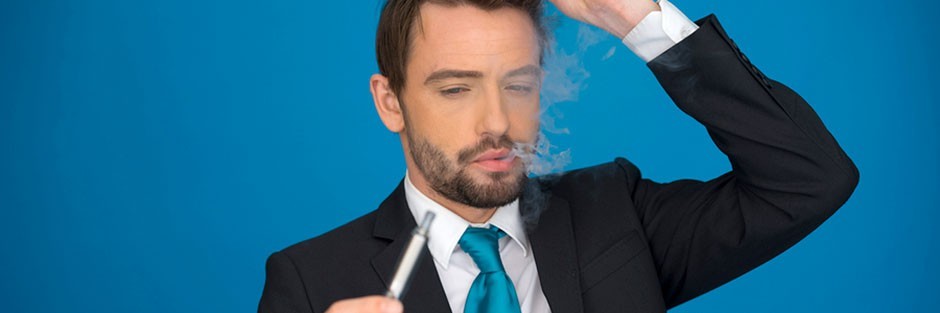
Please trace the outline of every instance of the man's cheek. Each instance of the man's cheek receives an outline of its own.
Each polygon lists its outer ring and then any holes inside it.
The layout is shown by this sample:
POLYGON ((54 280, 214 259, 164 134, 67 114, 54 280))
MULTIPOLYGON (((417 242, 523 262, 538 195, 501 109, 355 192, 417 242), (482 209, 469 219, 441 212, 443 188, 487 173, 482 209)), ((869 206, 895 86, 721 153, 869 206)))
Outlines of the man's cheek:
POLYGON ((539 128, 539 123, 537 120, 533 121, 533 120, 526 119, 513 124, 513 127, 510 132, 510 137, 513 141, 518 142, 530 143, 534 141, 537 135, 539 128))

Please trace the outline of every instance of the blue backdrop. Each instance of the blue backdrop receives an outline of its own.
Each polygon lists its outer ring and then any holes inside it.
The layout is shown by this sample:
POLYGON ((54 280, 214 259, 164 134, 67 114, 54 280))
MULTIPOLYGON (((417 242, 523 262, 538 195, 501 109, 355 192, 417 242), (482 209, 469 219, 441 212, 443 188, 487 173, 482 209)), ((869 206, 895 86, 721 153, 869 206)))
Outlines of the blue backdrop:
MULTIPOLYGON (((5 312, 254 312, 264 280, 264 261, 271 252, 323 232, 374 209, 401 179, 404 167, 398 138, 384 129, 373 109, 367 81, 375 69, 373 42, 379 1, 0 1, 0 304, 5 312)), ((766 74, 790 85, 810 102, 860 169, 862 180, 853 197, 835 216, 799 245, 751 273, 674 310, 678 312, 895 312, 939 310, 937 208, 940 203, 937 78, 936 1, 707 1, 677 0, 676 4, 694 20, 714 11, 737 43, 766 74)), ((552 136, 554 144, 572 151, 572 169, 626 156, 657 181, 689 178, 708 179, 730 169, 727 161, 712 144, 702 127, 673 106, 642 62, 611 36, 584 50, 577 46, 578 23, 563 19, 556 30, 560 50, 578 52, 587 73, 578 101, 557 104, 560 125, 571 133, 552 136)))

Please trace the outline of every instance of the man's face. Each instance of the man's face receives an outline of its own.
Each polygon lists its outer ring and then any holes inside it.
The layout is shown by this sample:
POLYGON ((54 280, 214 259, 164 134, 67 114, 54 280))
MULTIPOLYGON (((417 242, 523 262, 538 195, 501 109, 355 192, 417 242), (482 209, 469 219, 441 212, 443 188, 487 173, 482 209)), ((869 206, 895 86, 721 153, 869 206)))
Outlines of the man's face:
POLYGON ((541 72, 539 65, 540 48, 534 25, 524 11, 508 8, 486 11, 470 6, 449 7, 425 3, 421 8, 421 18, 416 21, 416 29, 406 68, 406 81, 399 97, 405 118, 404 144, 412 165, 436 192, 451 200, 478 208, 492 208, 507 204, 518 197, 526 178, 523 162, 510 154, 514 142, 529 143, 535 140, 538 129, 538 113, 541 72))

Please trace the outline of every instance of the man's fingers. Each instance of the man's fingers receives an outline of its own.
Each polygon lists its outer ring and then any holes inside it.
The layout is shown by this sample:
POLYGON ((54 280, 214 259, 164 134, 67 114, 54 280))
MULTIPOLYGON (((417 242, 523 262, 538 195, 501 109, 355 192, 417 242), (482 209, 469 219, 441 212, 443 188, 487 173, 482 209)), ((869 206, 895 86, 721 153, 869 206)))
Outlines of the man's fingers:
POLYGON ((386 297, 381 298, 385 299, 381 305, 382 313, 403 313, 403 306, 401 302, 395 299, 391 299, 386 297))
POLYGON ((357 298, 347 299, 335 302, 328 308, 327 313, 402 313, 403 311, 402 303, 397 300, 382 296, 368 296, 357 298))

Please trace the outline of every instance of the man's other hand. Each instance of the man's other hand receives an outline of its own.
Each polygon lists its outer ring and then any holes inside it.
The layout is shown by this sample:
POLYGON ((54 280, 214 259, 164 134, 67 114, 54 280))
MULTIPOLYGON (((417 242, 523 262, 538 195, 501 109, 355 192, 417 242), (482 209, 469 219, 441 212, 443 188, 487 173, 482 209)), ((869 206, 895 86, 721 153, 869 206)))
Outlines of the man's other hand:
POLYGON ((327 309, 326 313, 403 313, 403 306, 400 301, 390 298, 382 296, 367 296, 365 297, 355 298, 338 301, 334 303, 327 309))
POLYGON ((549 0, 563 13, 572 18, 598 27, 605 30, 618 38, 623 38, 645 17, 651 12, 660 10, 659 5, 651 0, 549 0))

